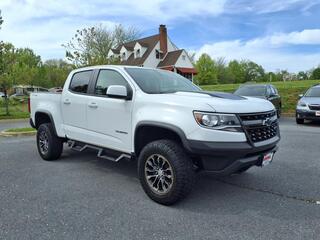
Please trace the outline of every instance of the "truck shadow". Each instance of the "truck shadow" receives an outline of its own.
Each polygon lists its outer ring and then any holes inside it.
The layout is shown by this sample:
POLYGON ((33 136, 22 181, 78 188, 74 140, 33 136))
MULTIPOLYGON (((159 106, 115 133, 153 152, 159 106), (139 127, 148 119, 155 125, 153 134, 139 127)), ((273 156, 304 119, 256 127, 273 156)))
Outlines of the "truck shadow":
POLYGON ((59 162, 66 162, 70 163, 75 162, 73 163, 79 164, 79 162, 85 163, 95 167, 95 171, 109 172, 113 172, 132 178, 138 178, 137 173, 137 161, 122 160, 118 162, 114 162, 106 159, 98 158, 96 150, 88 149, 80 153, 71 149, 66 147, 63 154, 59 160, 59 162))
MULTIPOLYGON (((308 215, 309 220, 318 219, 318 215, 314 210, 315 205, 302 201, 275 194, 266 191, 260 191, 258 185, 256 189, 250 184, 245 183, 258 183, 256 185, 263 180, 269 179, 266 175, 262 176, 254 170, 249 170, 249 172, 242 175, 235 175, 227 177, 219 178, 204 174, 198 174, 193 192, 184 200, 170 207, 178 211, 191 212, 194 214, 200 213, 209 214, 213 216, 226 215, 246 215, 255 214, 281 220, 286 220, 301 219, 301 215, 308 215), (289 208, 296 207, 295 211, 288 210, 288 204, 289 208), (236 183, 241 181, 241 185, 236 183)), ((121 161, 116 163, 104 159, 96 158, 96 151, 88 150, 80 154, 72 150, 66 150, 61 162, 65 162, 79 164, 86 164, 95 172, 116 174, 112 177, 122 178, 118 180, 124 181, 130 187, 140 189, 137 193, 140 200, 146 207, 159 208, 164 207, 150 200, 145 194, 140 186, 139 180, 137 174, 137 161, 121 161)), ((273 181, 273 179, 268 180, 273 181)))

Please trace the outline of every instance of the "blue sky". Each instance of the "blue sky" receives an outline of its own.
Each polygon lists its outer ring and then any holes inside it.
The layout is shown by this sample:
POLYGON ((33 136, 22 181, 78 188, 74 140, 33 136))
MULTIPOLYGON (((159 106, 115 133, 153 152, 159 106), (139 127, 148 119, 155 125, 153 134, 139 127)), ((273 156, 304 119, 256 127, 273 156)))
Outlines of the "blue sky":
POLYGON ((320 64, 320 0, 309 1, 303 0, 258 0, 254 1, 244 0, 143 0, 139 1, 127 0, 112 1, 108 0, 45 0, 0 0, 0 8, 5 21, 0 32, 0 40, 11 42, 19 47, 29 47, 35 50, 43 59, 58 58, 64 58, 65 52, 61 45, 71 39, 76 30, 80 28, 102 24, 111 28, 116 24, 120 23, 126 26, 133 26, 140 30, 143 36, 146 36, 157 33, 159 24, 167 24, 169 36, 177 46, 197 53, 196 57, 205 52, 215 58, 224 56, 226 60, 237 59, 250 59, 262 65, 266 70, 273 71, 280 69, 286 69, 292 72, 303 70, 308 70, 320 64))

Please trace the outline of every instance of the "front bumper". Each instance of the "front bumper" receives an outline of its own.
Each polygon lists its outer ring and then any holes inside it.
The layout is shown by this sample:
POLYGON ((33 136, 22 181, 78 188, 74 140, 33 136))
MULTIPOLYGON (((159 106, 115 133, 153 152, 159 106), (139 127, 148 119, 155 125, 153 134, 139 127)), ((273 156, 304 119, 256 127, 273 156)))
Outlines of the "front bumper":
POLYGON ((300 119, 313 120, 320 120, 320 116, 316 116, 316 111, 312 110, 306 110, 296 109, 296 117, 300 119))
POLYGON ((204 171, 212 173, 216 175, 229 175, 238 171, 243 168, 253 166, 261 166, 264 154, 271 152, 276 152, 278 148, 277 145, 280 139, 278 135, 268 140, 254 144, 246 142, 206 142, 202 141, 188 140, 188 145, 189 150, 193 155, 198 157, 199 162, 200 166, 204 171))

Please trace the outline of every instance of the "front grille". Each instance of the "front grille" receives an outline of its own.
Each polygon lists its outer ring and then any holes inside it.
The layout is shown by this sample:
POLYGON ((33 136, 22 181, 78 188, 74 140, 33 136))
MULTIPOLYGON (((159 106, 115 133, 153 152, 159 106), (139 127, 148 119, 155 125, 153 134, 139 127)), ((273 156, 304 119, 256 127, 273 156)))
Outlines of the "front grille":
POLYGON ((255 114, 246 114, 240 115, 241 120, 244 121, 261 120, 263 120, 267 118, 271 118, 275 116, 276 115, 276 111, 272 111, 270 112, 255 114))
POLYGON ((318 105, 309 105, 309 109, 312 110, 320 110, 320 104, 318 105))
POLYGON ((276 114, 276 110, 271 112, 260 113, 254 114, 243 114, 239 115, 240 118, 242 122, 244 128, 247 133, 248 138, 254 143, 264 141, 272 138, 278 135, 278 123, 276 114))
POLYGON ((267 140, 276 136, 278 131, 278 125, 276 121, 269 126, 250 127, 247 127, 247 131, 250 138, 252 142, 258 142, 267 140))

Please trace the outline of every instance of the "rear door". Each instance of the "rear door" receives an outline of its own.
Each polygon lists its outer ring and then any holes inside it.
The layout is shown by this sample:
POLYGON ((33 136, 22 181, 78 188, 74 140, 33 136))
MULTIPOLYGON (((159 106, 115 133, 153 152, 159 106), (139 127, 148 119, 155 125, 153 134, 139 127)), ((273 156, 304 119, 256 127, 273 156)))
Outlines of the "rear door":
POLYGON ((93 71, 91 70, 86 71, 76 72, 72 77, 68 90, 63 92, 62 95, 61 108, 64 125, 65 131, 68 138, 81 141, 85 140, 87 126, 87 122, 86 109, 88 100, 90 97, 88 94, 90 80, 91 80, 93 76, 93 71))
POLYGON ((92 133, 88 136, 88 141, 96 145, 124 152, 131 153, 131 127, 133 102, 134 101, 107 97, 106 92, 109 86, 114 85, 121 85, 126 87, 128 92, 132 92, 132 87, 120 72, 110 69, 102 69, 96 73, 96 78, 93 90, 93 96, 91 96, 86 108, 88 128, 92 133))

